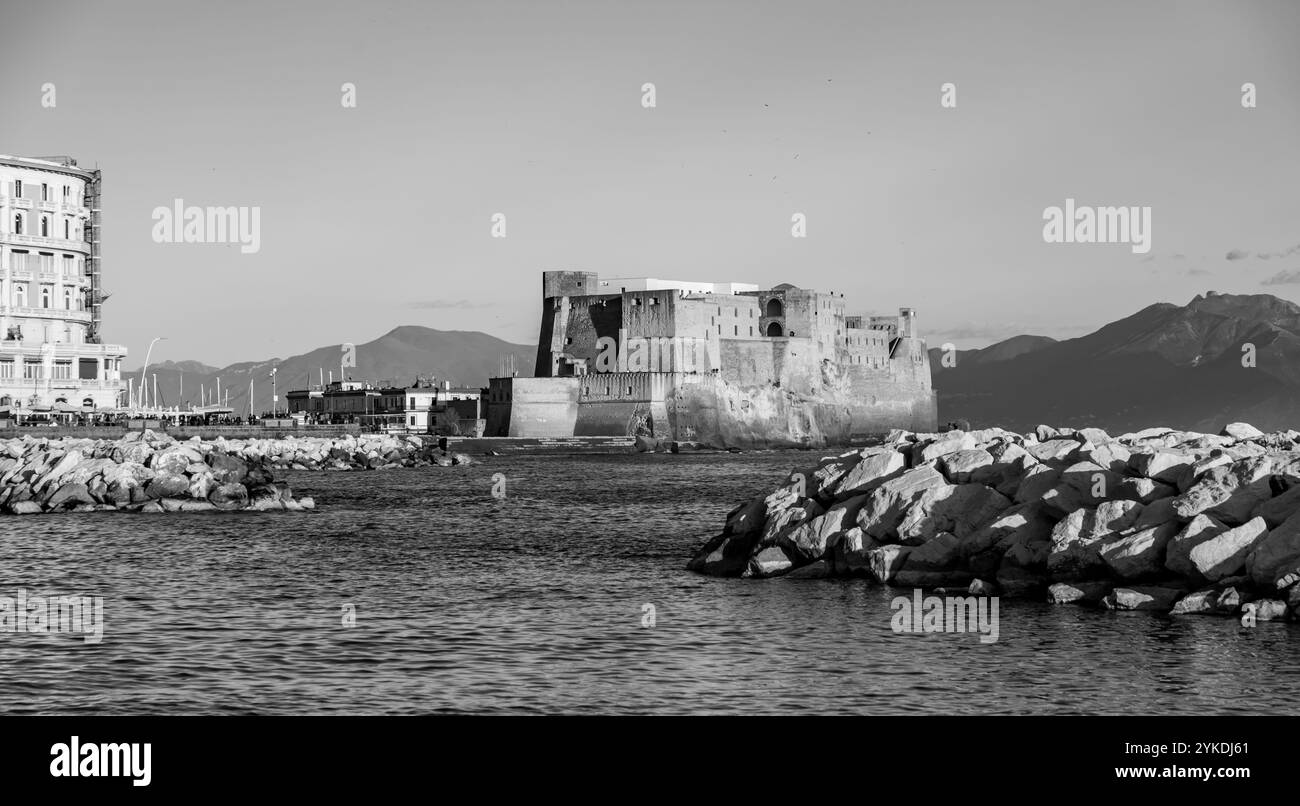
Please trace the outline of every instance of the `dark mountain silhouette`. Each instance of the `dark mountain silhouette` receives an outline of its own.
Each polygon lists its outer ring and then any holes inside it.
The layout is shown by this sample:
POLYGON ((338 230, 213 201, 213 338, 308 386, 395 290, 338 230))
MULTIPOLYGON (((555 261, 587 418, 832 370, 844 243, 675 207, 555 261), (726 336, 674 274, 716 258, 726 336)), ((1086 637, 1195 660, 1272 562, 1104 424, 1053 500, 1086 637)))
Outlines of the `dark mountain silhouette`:
MULTIPOLYGON (((1022 335, 1009 338, 982 349, 955 350, 949 363, 988 363, 1007 360, 1058 342, 1054 338, 1042 336, 1022 335)), ((942 348, 935 347, 928 350, 931 363, 942 365, 944 354, 942 348)))
MULTIPOLYGON (((453 386, 484 387, 490 376, 497 376, 502 357, 513 354, 515 370, 521 376, 532 376, 536 346, 513 344, 480 332, 442 331, 419 326, 401 326, 370 342, 355 345, 356 366, 344 370, 351 379, 408 386, 418 375, 452 382, 453 386)), ((276 368, 275 384, 282 411, 286 407, 285 392, 319 383, 322 373, 327 383, 332 371, 334 380, 340 379, 341 344, 334 344, 288 358, 236 363, 219 369, 194 361, 162 361, 149 365, 146 378, 152 400, 153 378, 156 374, 160 401, 165 406, 180 405, 183 410, 200 403, 201 388, 209 401, 214 401, 219 378, 222 401, 229 391, 229 404, 238 415, 249 412, 249 384, 252 379, 254 390, 253 410, 258 413, 271 410, 271 368, 276 368)), ((135 384, 140 384, 140 365, 127 374, 135 384)))
MULTIPOLYGON (((153 363, 149 366, 158 368, 159 370, 166 369, 172 369, 184 372, 189 372, 203 374, 209 374, 218 372, 220 368, 204 364, 200 362, 191 360, 184 361, 165 361, 153 363)), ((141 368, 137 366, 136 368, 137 372, 141 368)))
POLYGON ((1270 295, 1228 295, 1211 292, 1184 305, 1157 303, 1083 337, 1057 342, 1037 341, 1031 350, 1018 350, 1027 343, 1006 347, 1024 336, 982 349, 957 354, 956 367, 944 367, 931 350, 932 377, 939 396, 940 422, 966 418, 975 426, 999 425, 1016 430, 1029 430, 1039 423, 1100 427, 1115 433, 1158 425, 1217 432, 1226 422, 1242 420, 1266 430, 1300 427, 1300 306, 1270 295), (1253 347, 1254 367, 1242 366, 1248 345, 1253 347))

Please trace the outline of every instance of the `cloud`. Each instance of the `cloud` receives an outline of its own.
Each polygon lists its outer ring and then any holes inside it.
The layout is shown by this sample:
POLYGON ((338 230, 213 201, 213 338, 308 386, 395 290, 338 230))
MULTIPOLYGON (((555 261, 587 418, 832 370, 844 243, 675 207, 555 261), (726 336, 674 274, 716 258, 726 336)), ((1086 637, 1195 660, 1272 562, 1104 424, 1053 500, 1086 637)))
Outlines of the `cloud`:
POLYGON ((1232 261, 1240 260, 1244 259, 1250 255, 1248 251, 1236 249, 1232 249, 1225 256, 1227 260, 1232 261))
POLYGON ((1157 255, 1151 253, 1142 261, 1146 263, 1153 263, 1147 269, 1155 274, 1162 274, 1180 276, 1211 276, 1213 272, 1198 265, 1202 261, 1206 259, 1204 256, 1198 257, 1193 265, 1188 265, 1191 261, 1184 253, 1168 253, 1157 255))
POLYGON ((421 301, 408 302, 406 307, 416 309, 476 309, 489 307, 489 303, 477 303, 464 300, 425 300, 421 301))
POLYGON ((1287 257, 1300 251, 1300 243, 1285 250, 1276 252, 1261 252, 1256 254, 1259 259, 1267 260, 1275 258, 1287 257))
POLYGON ((1280 272, 1262 281, 1261 285, 1267 286, 1286 285, 1300 284, 1300 270, 1280 272))

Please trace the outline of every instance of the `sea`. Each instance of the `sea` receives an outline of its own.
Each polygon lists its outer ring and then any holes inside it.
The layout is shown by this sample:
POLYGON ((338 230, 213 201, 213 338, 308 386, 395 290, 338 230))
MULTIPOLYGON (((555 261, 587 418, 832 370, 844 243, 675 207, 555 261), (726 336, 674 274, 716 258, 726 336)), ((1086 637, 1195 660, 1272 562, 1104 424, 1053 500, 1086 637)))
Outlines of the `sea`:
POLYGON ((996 642, 972 632, 895 632, 896 597, 911 594, 856 579, 718 579, 687 572, 685 563, 737 503, 775 487, 791 469, 811 464, 817 454, 794 452, 482 457, 470 466, 284 474, 297 495, 313 496, 317 509, 302 513, 80 513, 0 518, 0 597, 80 596, 102 601, 102 635, 0 631, 0 713, 49 715, 346 714, 1300 714, 1300 625, 1099 610, 1002 599, 996 642))

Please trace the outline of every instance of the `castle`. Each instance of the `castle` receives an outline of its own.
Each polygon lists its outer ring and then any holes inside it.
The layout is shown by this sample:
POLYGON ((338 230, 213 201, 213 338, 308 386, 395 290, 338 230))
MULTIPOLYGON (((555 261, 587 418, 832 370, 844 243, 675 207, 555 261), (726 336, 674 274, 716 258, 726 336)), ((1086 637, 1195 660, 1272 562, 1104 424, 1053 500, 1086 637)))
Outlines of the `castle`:
POLYGON ((935 431, 937 412, 925 342, 915 334, 915 310, 903 307, 897 316, 846 315, 844 297, 783 284, 767 290, 751 284, 683 282, 646 278, 602 279, 592 272, 546 271, 543 275, 543 303, 535 376, 492 378, 489 383, 486 436, 541 437, 648 435, 661 439, 699 442, 722 447, 763 447, 847 444, 898 428, 935 431))

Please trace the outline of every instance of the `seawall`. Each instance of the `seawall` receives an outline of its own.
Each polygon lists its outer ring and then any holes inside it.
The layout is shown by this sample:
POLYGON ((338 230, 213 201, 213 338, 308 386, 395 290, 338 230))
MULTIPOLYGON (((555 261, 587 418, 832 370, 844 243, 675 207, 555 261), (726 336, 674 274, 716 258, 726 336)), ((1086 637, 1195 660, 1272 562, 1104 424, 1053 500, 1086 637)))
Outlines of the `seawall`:
POLYGON ((845 446, 898 429, 934 430, 936 415, 935 397, 931 392, 884 385, 873 394, 861 394, 856 391, 825 390, 809 395, 790 388, 765 386, 747 387, 717 378, 700 378, 696 383, 683 383, 667 409, 674 439, 695 441, 726 448, 773 448, 803 446, 822 447, 845 446))
POLYGON ((860 577, 877 584, 1092 605, 1117 610, 1154 610, 1178 615, 1200 613, 1279 619, 1300 614, 1300 431, 1264 434, 1246 424, 1231 424, 1218 436, 1158 428, 1113 437, 1098 429, 1057 429, 1041 426, 1031 435, 997 429, 939 434, 896 431, 881 445, 831 456, 797 470, 775 490, 755 496, 728 513, 721 534, 704 544, 687 567, 709 575, 748 577, 860 577))
POLYGON ((39 438, 28 436, 0 441, 0 509, 9 514, 33 514, 63 511, 191 512, 196 511, 299 511, 316 506, 311 498, 294 499, 290 486, 273 475, 280 470, 354 470, 470 463, 468 456, 447 453, 418 437, 395 437, 387 435, 244 440, 230 439, 203 440, 196 437, 183 441, 147 430, 112 440, 81 438, 39 438))

